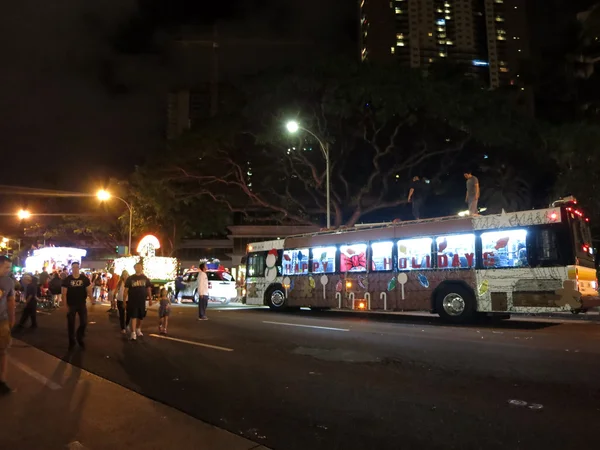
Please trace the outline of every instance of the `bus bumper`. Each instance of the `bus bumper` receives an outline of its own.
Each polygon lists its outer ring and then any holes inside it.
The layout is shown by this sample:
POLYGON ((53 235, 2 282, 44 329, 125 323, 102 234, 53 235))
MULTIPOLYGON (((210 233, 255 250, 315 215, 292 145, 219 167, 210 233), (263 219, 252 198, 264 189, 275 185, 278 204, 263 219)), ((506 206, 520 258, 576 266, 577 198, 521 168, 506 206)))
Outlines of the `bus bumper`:
POLYGON ((581 300, 581 309, 583 309, 587 310, 594 307, 600 307, 600 296, 582 296, 580 302, 581 300))

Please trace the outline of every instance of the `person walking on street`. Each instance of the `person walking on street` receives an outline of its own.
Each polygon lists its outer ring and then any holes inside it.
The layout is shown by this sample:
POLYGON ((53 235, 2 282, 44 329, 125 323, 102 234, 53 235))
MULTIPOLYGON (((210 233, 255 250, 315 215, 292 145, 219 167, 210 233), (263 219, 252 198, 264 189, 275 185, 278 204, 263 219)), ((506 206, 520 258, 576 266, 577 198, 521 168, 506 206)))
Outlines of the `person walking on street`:
POLYGON ((130 339, 135 341, 137 337, 143 336, 141 328, 146 312, 146 298, 149 302, 149 306, 152 306, 152 284, 148 278, 143 274, 143 263, 137 262, 134 267, 136 273, 128 278, 125 283, 125 288, 124 299, 126 303, 127 311, 129 317, 131 321, 131 330, 130 339))
POLYGON ((424 183, 419 176, 414 176, 411 183, 408 196, 408 202, 412 204, 412 211, 414 218, 418 220, 422 218, 423 208, 425 200, 425 188, 424 183))
POLYGON ((199 316, 198 320, 208 320, 206 313, 208 302, 209 295, 208 284, 208 277, 206 273, 207 269, 206 263, 201 263, 199 266, 198 289, 199 301, 199 316))
POLYGON ((11 330, 15 322, 15 311, 16 307, 15 298, 14 281, 9 275, 12 268, 12 262, 7 256, 0 256, 0 395, 6 395, 12 392, 12 389, 7 385, 8 357, 7 353, 11 342, 11 330))
POLYGON ((115 268, 110 268, 109 272, 111 276, 107 283, 108 295, 108 299, 110 303, 110 309, 107 311, 110 313, 116 312, 117 310, 116 289, 120 279, 119 275, 115 274, 115 268))
POLYGON ((60 300, 62 285, 63 281, 58 273, 54 272, 50 281, 49 285, 49 289, 51 294, 54 307, 60 307, 60 300))
POLYGON ((473 176, 471 171, 467 171, 463 174, 466 180, 466 194, 465 201, 468 206, 469 215, 478 215, 478 202, 480 195, 480 191, 479 182, 477 177, 473 176))
POLYGON ((167 289, 163 287, 160 291, 159 306, 159 333, 165 335, 167 334, 167 330, 171 303, 168 297, 167 289))
POLYGON ((37 300, 38 288, 34 282, 32 276, 27 274, 23 276, 21 281, 23 286, 23 294, 25 298, 26 304, 22 312, 21 318, 18 325, 20 329, 24 328, 26 323, 29 318, 31 319, 31 329, 37 329, 37 300))
POLYGON ((118 312, 121 331, 122 335, 127 333, 126 328, 126 314, 124 298, 125 288, 125 281, 129 278, 129 274, 127 270, 123 270, 115 290, 116 292, 117 308, 118 312))
POLYGON ((67 306, 68 310, 67 316, 69 345, 69 350, 72 350, 77 342, 82 349, 86 349, 84 340, 87 323, 87 307, 86 302, 87 298, 92 296, 92 288, 90 280, 83 274, 80 273, 80 266, 79 262, 72 262, 72 274, 67 277, 63 282, 62 291, 62 298, 63 304, 67 306), (79 315, 79 327, 75 333, 75 323, 76 315, 79 315))

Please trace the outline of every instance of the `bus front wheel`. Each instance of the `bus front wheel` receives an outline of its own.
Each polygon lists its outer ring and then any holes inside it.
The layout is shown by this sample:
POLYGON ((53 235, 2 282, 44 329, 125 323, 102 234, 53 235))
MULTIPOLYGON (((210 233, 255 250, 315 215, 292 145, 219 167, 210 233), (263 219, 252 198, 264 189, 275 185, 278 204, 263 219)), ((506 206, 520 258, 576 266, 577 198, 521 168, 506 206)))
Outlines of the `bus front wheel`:
POLYGON ((272 287, 267 291, 266 296, 267 305, 268 305, 270 309, 280 311, 285 310, 287 301, 285 294, 282 288, 276 287, 272 287))
POLYGON ((443 320, 453 323, 463 323, 467 322, 473 318, 475 314, 475 297, 472 291, 462 285, 456 284, 448 284, 439 288, 436 297, 436 311, 443 320))

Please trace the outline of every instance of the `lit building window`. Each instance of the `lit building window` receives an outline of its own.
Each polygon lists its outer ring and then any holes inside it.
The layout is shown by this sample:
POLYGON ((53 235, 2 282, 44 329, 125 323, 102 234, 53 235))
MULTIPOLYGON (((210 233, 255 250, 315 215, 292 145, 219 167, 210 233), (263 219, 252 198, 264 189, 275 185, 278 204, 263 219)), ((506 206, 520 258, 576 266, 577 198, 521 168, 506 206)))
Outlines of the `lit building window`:
POLYGON ((438 32, 442 32, 446 30, 445 29, 444 27, 438 27, 437 30, 438 32))
POLYGON ((392 46, 390 49, 391 54, 395 54, 395 47, 392 46))
POLYGON ((445 17, 446 20, 451 20, 451 16, 447 15, 445 17))
POLYGON ((401 40, 405 38, 404 37, 403 33, 397 33, 396 35, 397 39, 401 40))
POLYGON ((453 42, 454 41, 448 40, 446 41, 446 45, 454 45, 453 42))
POLYGON ((504 18, 501 16, 496 16, 495 21, 498 22, 504 22, 504 18))
POLYGON ((505 67, 502 67, 498 70, 501 72, 505 73, 509 72, 509 69, 505 67))
POLYGON ((497 40, 504 41, 506 40, 506 37, 501 35, 498 35, 497 38, 497 40))
POLYGON ((445 25, 445 20, 443 19, 438 19, 436 22, 437 25, 445 25))
POLYGON ((433 63, 434 59, 433 61, 433 58, 430 58, 428 59, 429 63, 433 63))
POLYGON ((443 45, 447 42, 443 40, 438 40, 438 44, 439 44, 443 45))
POLYGON ((442 57, 447 57, 447 53, 445 52, 439 52, 439 56, 442 57))
POLYGON ((440 8, 439 8, 435 11, 438 13, 443 13, 443 10, 440 8))
POLYGON ((395 13, 398 14, 402 14, 403 12, 404 11, 400 8, 396 7, 395 9, 395 13))
POLYGON ((432 37, 433 35, 432 31, 431 33, 430 31, 428 34, 429 37, 432 37))
POLYGON ((405 43, 402 41, 397 41, 396 46, 403 47, 405 46, 405 43))

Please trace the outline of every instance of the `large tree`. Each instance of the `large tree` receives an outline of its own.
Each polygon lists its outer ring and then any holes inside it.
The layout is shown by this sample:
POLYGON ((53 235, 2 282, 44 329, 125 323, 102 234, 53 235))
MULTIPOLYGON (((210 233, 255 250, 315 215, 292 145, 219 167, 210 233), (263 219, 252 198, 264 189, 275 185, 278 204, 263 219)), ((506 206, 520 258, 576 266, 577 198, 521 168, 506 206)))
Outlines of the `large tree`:
POLYGON ((476 154, 488 145, 497 148, 528 142, 527 125, 497 93, 484 90, 467 80, 445 79, 397 67, 336 62, 296 72, 262 75, 251 82, 238 86, 236 100, 221 106, 220 115, 193 129, 175 144, 162 167, 174 189, 191 197, 207 197, 224 204, 232 211, 240 211, 257 220, 303 224, 323 223, 326 211, 325 160, 319 140, 328 148, 331 164, 331 201, 334 226, 352 226, 368 215, 395 208, 406 202, 407 185, 413 175, 425 175, 433 179, 456 169, 457 155, 476 154), (295 120, 319 138, 301 130, 295 137, 285 133, 284 125, 290 119, 295 120))

